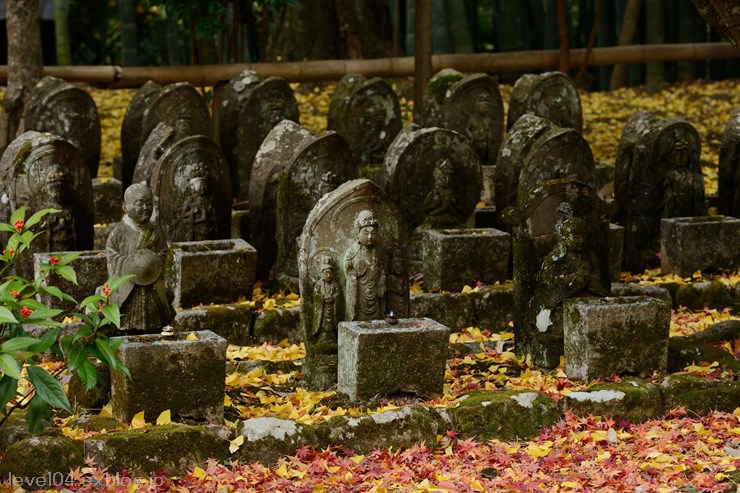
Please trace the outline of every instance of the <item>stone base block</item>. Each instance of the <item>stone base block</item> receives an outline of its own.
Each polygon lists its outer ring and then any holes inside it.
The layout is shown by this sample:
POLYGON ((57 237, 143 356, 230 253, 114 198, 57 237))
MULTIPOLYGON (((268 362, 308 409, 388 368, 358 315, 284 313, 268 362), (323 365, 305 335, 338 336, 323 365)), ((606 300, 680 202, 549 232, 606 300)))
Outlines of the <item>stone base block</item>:
POLYGON ((427 290, 459 291, 466 285, 474 285, 478 280, 488 285, 507 278, 511 245, 511 238, 509 234, 493 228, 469 228, 471 229, 426 230, 422 239, 424 286, 427 290))
POLYGON ((131 373, 131 380, 119 372, 111 372, 111 389, 112 413, 117 420, 128 423, 139 412, 144 411, 145 420, 150 422, 155 421, 161 412, 170 409, 172 417, 191 418, 221 425, 223 418, 223 407, 227 341, 209 330, 189 333, 178 333, 170 336, 158 335, 126 336, 118 349, 119 356, 131 373), (189 339, 191 333, 195 337, 189 339))
POLYGON ((578 298, 565 301, 563 312, 565 373, 571 378, 587 381, 615 374, 651 375, 655 370, 665 372, 667 365, 667 355, 671 308, 670 304, 658 299, 643 297, 624 297, 620 298, 578 298))
POLYGON ((422 396, 442 395, 450 329, 429 318, 415 319, 399 319, 398 324, 392 325, 382 321, 358 322, 340 322, 338 330, 338 391, 347 395, 352 401, 369 399, 378 396, 387 396, 400 393, 410 393, 422 396))
POLYGON ((708 271, 737 270, 740 265, 740 251, 736 248, 740 234, 740 219, 726 216, 712 216, 669 218, 661 220, 661 269, 666 273, 673 273, 682 277, 687 277, 698 271, 708 271))
MULTIPOLYGON (((108 278, 107 265, 107 259, 104 251, 97 250, 81 251, 79 256, 69 264, 74 268, 77 276, 77 285, 57 275, 51 275, 44 284, 55 286, 71 296, 80 303, 85 297, 95 294, 96 289, 104 284, 108 278)), ((41 264, 48 263, 52 256, 59 258, 72 252, 47 252, 34 254, 34 269, 36 278, 42 277, 46 274, 39 271, 41 264)), ((55 297, 42 293, 39 297, 40 301, 50 308, 58 308, 66 310, 71 310, 75 307, 74 303, 61 301, 55 297)))
POLYGON ((173 243, 169 245, 166 264, 166 285, 174 295, 173 306, 187 308, 201 304, 219 304, 235 302, 241 296, 251 299, 255 276, 257 253, 254 247, 241 239, 229 239, 192 242, 173 243))

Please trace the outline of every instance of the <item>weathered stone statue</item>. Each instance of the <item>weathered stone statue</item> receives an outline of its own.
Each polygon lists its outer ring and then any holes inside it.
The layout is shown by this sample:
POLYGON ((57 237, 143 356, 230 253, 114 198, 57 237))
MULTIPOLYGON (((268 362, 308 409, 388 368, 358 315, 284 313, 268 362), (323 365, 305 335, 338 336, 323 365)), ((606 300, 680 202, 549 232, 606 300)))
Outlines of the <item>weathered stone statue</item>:
POLYGON ((152 221, 153 197, 151 189, 143 184, 134 184, 127 188, 124 195, 124 217, 108 238, 106 249, 109 275, 119 277, 130 274, 136 276, 126 281, 111 297, 111 301, 119 305, 122 314, 121 329, 126 332, 141 332, 148 333, 159 332, 174 319, 175 313, 167 299, 163 274, 163 263, 166 247, 161 230, 156 223, 152 221))
POLYGON ((348 321, 360 320, 364 321, 375 320, 383 318, 385 313, 386 275, 387 266, 381 253, 376 248, 379 222, 371 210, 363 210, 357 214, 354 225, 357 240, 347 251, 344 257, 344 265, 346 276, 346 317, 348 321))
POLYGON ((424 223, 434 228, 451 228, 461 226, 460 218, 464 214, 459 205, 454 191, 451 187, 451 182, 454 171, 452 164, 449 159, 442 158, 437 161, 433 172, 434 182, 432 190, 430 190, 424 200, 423 206, 426 216, 424 223))
POLYGON ((186 225, 188 241, 201 241, 210 240, 215 238, 215 210, 209 188, 208 179, 208 173, 203 163, 196 163, 192 168, 185 199, 183 203, 183 213, 186 225))
POLYGON ((318 336, 318 343, 324 346, 328 346, 333 345, 336 349, 337 325, 337 311, 336 306, 339 293, 339 289, 335 279, 335 270, 331 256, 325 255, 320 258, 319 268, 320 278, 316 283, 314 287, 315 320, 312 329, 312 336, 318 336))
POLYGON ((39 242, 44 250, 50 252, 70 251, 75 249, 76 245, 75 220, 70 207, 69 170, 58 164, 53 164, 47 172, 45 182, 41 184, 38 194, 34 195, 33 200, 35 210, 50 208, 61 210, 59 212, 50 214, 43 218, 39 226, 42 234, 39 242))
POLYGON ((561 72, 549 72, 541 74, 525 74, 516 81, 510 98, 506 128, 510 129, 519 118, 526 114, 531 114, 545 118, 558 126, 572 128, 581 134, 583 126, 582 106, 577 88, 568 75, 561 72))

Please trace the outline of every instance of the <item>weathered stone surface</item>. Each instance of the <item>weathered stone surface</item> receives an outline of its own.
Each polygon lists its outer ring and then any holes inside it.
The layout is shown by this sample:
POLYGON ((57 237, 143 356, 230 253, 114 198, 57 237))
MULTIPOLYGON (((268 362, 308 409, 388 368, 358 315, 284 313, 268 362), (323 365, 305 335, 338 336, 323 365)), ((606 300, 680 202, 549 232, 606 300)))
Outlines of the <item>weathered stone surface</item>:
POLYGON ((512 284, 501 284, 503 285, 481 286, 478 293, 473 296, 475 304, 475 316, 474 323, 460 326, 458 328, 463 328, 471 325, 489 329, 495 332, 509 328, 509 323, 514 321, 514 290, 512 284))
POLYGON ((422 120, 419 124, 426 127, 439 127, 443 126, 442 106, 447 95, 452 85, 464 78, 466 75, 452 68, 444 68, 432 76, 427 84, 424 94, 424 108, 422 116, 422 120))
POLYGON ((693 338, 683 337, 670 337, 668 344, 668 372, 672 373, 681 372, 688 366, 693 364, 717 362, 724 370, 731 370, 736 373, 740 373, 740 360, 735 359, 732 354, 718 347, 700 341, 693 338))
POLYGON ((21 411, 16 411, 10 415, 6 421, 0 428, 0 451, 4 452, 10 445, 33 436, 28 429, 25 412, 21 411))
POLYGON ((733 298, 726 285, 719 281, 702 281, 679 285, 675 292, 674 306, 682 306, 694 310, 700 310, 704 308, 723 309, 733 306, 734 302, 733 298))
MULTIPOLYGON (((278 308, 262 311, 255 319, 252 331, 252 340, 257 343, 271 341, 276 343, 286 338, 292 341, 299 341, 303 340, 303 333, 300 326, 301 314, 301 307, 294 307, 288 309, 278 308)), ((307 369, 303 368, 304 374, 307 369)))
POLYGON ((221 423, 223 416, 223 396, 224 392, 226 340, 209 331, 193 332, 195 339, 188 339, 189 333, 181 333, 170 335, 147 335, 126 337, 118 350, 119 357, 130 371, 131 379, 119 372, 114 372, 111 379, 112 411, 114 417, 123 422, 129 422, 135 414, 143 410, 147 421, 155 421, 161 412, 169 409, 172 416, 205 420, 211 423, 221 423))
POLYGON ((398 318, 407 317, 409 304, 408 269, 404 251, 403 229, 399 215, 392 202, 379 187, 369 180, 360 179, 347 182, 321 198, 307 218, 300 240, 299 265, 299 279, 301 298, 302 328, 307 348, 304 376, 309 385, 325 388, 333 384, 336 377, 336 323, 341 321, 381 319, 392 310, 398 318))
POLYGON ((231 177, 232 195, 246 201, 250 192, 250 178, 255 157, 261 145, 271 130, 283 120, 299 123, 299 111, 293 91, 285 80, 279 77, 269 77, 262 82, 253 70, 244 70, 230 80, 224 89, 218 111, 219 143, 229 165, 231 177))
POLYGON ((511 95, 507 117, 507 129, 510 129, 521 116, 527 113, 548 119, 558 126, 573 128, 581 134, 583 125, 583 120, 581 103, 577 88, 573 82, 567 75, 560 72, 549 72, 540 75, 532 74, 525 74, 516 81, 511 95))
POLYGON ((665 372, 667 365, 667 352, 671 311, 670 305, 664 301, 650 298, 628 297, 627 298, 581 299, 565 300, 563 316, 565 371, 569 378, 589 381, 599 377, 607 377, 615 373, 624 374, 652 375, 654 371, 665 372))
POLYGON ((701 142, 696 129, 683 119, 673 118, 658 120, 647 112, 631 116, 620 141, 615 170, 615 200, 617 204, 615 219, 625 227, 625 268, 633 272, 639 272, 659 264, 658 253, 660 249, 660 224, 662 218, 701 216, 706 215, 703 179, 700 162, 701 142))
POLYGON ((436 321, 448 327, 452 330, 457 330, 474 325, 476 310, 475 303, 476 297, 467 294, 457 293, 420 293, 411 295, 410 300, 410 316, 418 318, 428 318, 436 321))
POLYGON ((274 214, 269 229, 274 231, 273 243, 263 245, 263 249, 272 251, 276 241, 277 255, 275 266, 276 277, 282 282, 298 285, 298 240, 310 212, 321 197, 345 182, 358 177, 358 169, 351 150, 342 136, 334 132, 327 132, 318 136, 312 136, 293 149, 291 160, 284 174, 278 178, 274 214))
MULTIPOLYGON (((34 213, 45 208, 55 208, 62 212, 47 215, 35 228, 41 233, 14 265, 17 274, 30 279, 33 275, 33 253, 90 250, 93 245, 93 198, 91 177, 82 155, 74 145, 53 134, 28 131, 15 139, 5 150, 0 161, 0 217, 10 218, 12 212, 26 206, 26 220, 34 213)), ((7 233, 3 233, 0 238, 3 245, 7 240, 7 233)))
POLYGON ((517 352, 523 355, 530 354, 535 365, 550 368, 558 366, 562 352, 562 302, 568 298, 583 296, 608 296, 611 282, 608 248, 609 229, 605 206, 592 189, 583 183, 571 180, 551 180, 530 194, 523 206, 510 209, 505 217, 513 227, 513 275, 516 319, 514 327, 517 352))
MULTIPOLYGON (((104 284, 108 278, 107 265, 107 259, 104 251, 91 250, 79 252, 79 256, 68 264, 74 268, 77 276, 77 283, 73 283, 56 274, 50 274, 41 284, 45 286, 54 286, 73 297, 77 302, 81 302, 85 297, 95 294, 96 288, 104 284)), ((67 252, 34 253, 34 266, 35 278, 42 278, 47 274, 41 271, 41 265, 49 262, 51 257, 62 258, 67 252)), ((76 307, 76 303, 61 300, 46 293, 40 293, 37 298, 49 308, 60 308, 66 310, 71 310, 76 307)))
POLYGON ((61 79, 50 76, 44 76, 32 90, 25 113, 25 130, 34 130, 40 132, 48 132, 58 136, 75 146, 83 156, 90 176, 96 178, 99 165, 101 149, 101 127, 100 120, 95 102, 88 92, 61 79))
POLYGON ((106 224, 120 221, 122 217, 123 213, 121 206, 123 195, 123 190, 121 181, 115 178, 109 177, 103 178, 93 178, 92 183, 94 218, 95 224, 106 224))
POLYGON ((178 139, 175 129, 161 121, 150 133, 143 144, 137 159, 132 174, 131 183, 138 183, 143 181, 151 186, 152 182, 152 176, 155 171, 157 163, 162 156, 178 139))
POLYGON ((82 442, 59 436, 39 436, 24 439, 9 446, 0 460, 0 475, 4 480, 10 476, 14 476, 19 485, 29 490, 41 490, 64 484, 70 470, 84 466, 82 442))
POLYGON ((193 85, 188 82, 179 82, 164 86, 161 90, 154 92, 143 113, 141 123, 141 132, 139 138, 139 149, 145 143, 149 135, 158 124, 162 122, 175 129, 179 138, 198 135, 211 136, 210 113, 204 98, 193 85))
POLYGON ((738 190, 740 186, 740 177, 739 173, 740 163, 740 108, 736 108, 731 114, 724 129, 721 141, 719 153, 718 187, 719 203, 719 213, 740 218, 740 194, 738 190))
POLYGON ((593 385, 582 391, 576 391, 566 394, 563 399, 564 408, 579 416, 593 415, 598 416, 623 417, 631 422, 636 423, 658 418, 662 415, 663 410, 661 390, 652 383, 636 378, 628 378, 619 382, 593 385))
POLYGON ((84 441, 85 457, 94 459, 96 465, 113 473, 128 470, 134 476, 148 476, 154 471, 164 471, 171 475, 183 475, 196 464, 203 464, 208 459, 225 460, 229 455, 229 442, 215 435, 204 426, 169 425, 97 435, 84 441))
POLYGON ((101 409, 109 403, 111 399, 111 389, 110 368, 106 365, 96 362, 93 363, 97 372, 97 382, 95 386, 90 389, 85 389, 84 385, 77 374, 73 373, 68 384, 67 396, 73 408, 76 409, 80 408, 84 409, 97 410, 101 409))
POLYGON ((86 415, 79 415, 68 420, 65 425, 72 429, 79 429, 87 431, 104 432, 122 431, 127 428, 127 424, 123 424, 111 417, 103 416, 96 414, 88 414, 86 415))
POLYGON ((374 397, 410 393, 421 396, 442 395, 449 337, 449 328, 430 319, 398 319, 397 324, 390 324, 384 321, 360 322, 340 322, 338 333, 338 392, 344 393, 353 401, 363 401, 374 397), (425 351, 418 351, 421 346, 425 351))
POLYGON ((714 380, 683 374, 674 374, 666 377, 661 384, 661 390, 663 394, 664 406, 666 410, 683 407, 689 412, 703 415, 715 410, 727 412, 732 412, 740 406, 740 381, 714 380))
POLYGON ((167 288, 174 296, 172 304, 175 308, 182 307, 187 308, 198 305, 233 303, 241 297, 251 299, 254 284, 257 253, 255 249, 242 239, 201 241, 170 243, 165 264, 165 280, 167 288))
POLYGON ((121 128, 121 152, 122 156, 121 171, 121 180, 125 189, 132 183, 132 179, 136 165, 142 146, 146 139, 141 139, 144 112, 150 105, 153 98, 162 90, 162 86, 150 80, 138 89, 132 98, 126 110, 121 128))
POLYGON ((546 394, 534 391, 500 390, 495 392, 487 391, 477 391, 466 394, 458 399, 461 405, 450 410, 455 424, 455 428, 464 439, 474 437, 479 441, 486 441, 494 438, 504 440, 527 439, 537 435, 543 427, 552 425, 561 417, 557 407, 546 394))
POLYGON ((230 180, 228 166, 221 151, 213 140, 203 135, 196 135, 181 139, 167 149, 157 163, 151 178, 151 187, 154 194, 158 199, 159 219, 165 239, 170 243, 179 242, 212 240, 229 238, 231 231, 231 215, 230 180))
POLYGON ((384 162, 387 180, 384 187, 390 198, 395 202, 402 214, 407 231, 412 231, 426 220, 435 209, 443 207, 434 203, 443 198, 447 203, 443 211, 450 221, 445 224, 433 224, 432 227, 456 227, 451 221, 455 221, 459 224, 464 224, 472 213, 480 197, 481 183, 481 165, 476 153, 468 139, 454 131, 438 128, 423 128, 415 124, 407 124, 390 146, 384 162), (438 194, 442 191, 435 187, 435 170, 445 160, 452 169, 449 183, 442 186, 445 194, 436 198, 433 193, 438 194))
MULTIPOLYGON (((241 346, 248 345, 252 342, 250 336, 252 324, 254 323, 256 314, 247 304, 234 304, 207 306, 178 311, 172 323, 173 331, 186 333, 201 330, 209 330, 226 339, 228 343, 241 346)), ((298 320, 295 324, 297 332, 298 320)))
POLYGON ((650 297, 665 301, 672 304, 672 299, 671 294, 666 288, 659 285, 654 285, 616 282, 612 284, 611 294, 615 297, 628 297, 641 296, 650 297))
POLYGON ((474 285, 478 281, 488 284, 506 280, 508 272, 511 246, 511 235, 493 228, 471 228, 467 229, 440 230, 430 229, 424 231, 423 243, 423 264, 424 286, 426 290, 460 291, 464 285, 474 285))
POLYGON ((96 250, 105 250, 107 240, 110 234, 115 228, 119 222, 113 222, 115 223, 104 224, 98 224, 94 225, 93 234, 94 232, 93 249, 96 250))
POLYGON ((609 225, 609 268, 612 281, 619 281, 621 272, 621 268, 623 261, 624 227, 611 223, 609 225))
POLYGON ((270 464, 274 463, 283 456, 293 455, 297 449, 301 447, 302 433, 304 426, 292 420, 270 417, 261 417, 244 420, 241 424, 239 434, 244 436, 244 442, 240 447, 238 453, 239 460, 248 463, 259 462, 263 464, 270 464))
POLYGON ((339 82, 331 97, 327 119, 327 130, 334 130, 346 139, 354 155, 356 162, 364 164, 381 163, 389 146, 403 126, 398 98, 390 84, 379 77, 367 79, 362 74, 347 74, 339 82))
POLYGON ((695 271, 708 271, 717 272, 737 270, 740 265, 740 252, 734 247, 740 239, 740 219, 719 215, 717 216, 706 216, 675 218, 663 218, 661 222, 660 243, 660 258, 661 270, 665 273, 672 273, 682 277, 690 277, 695 271))
POLYGON ((395 448, 406 447, 422 443, 429 445, 435 443, 438 435, 442 434, 451 427, 451 423, 435 410, 417 406, 406 406, 401 408, 359 417, 340 416, 332 418, 321 424, 303 427, 303 441, 315 449, 323 449, 336 444, 341 444, 359 454, 372 452, 374 450, 384 450, 391 446, 395 448))

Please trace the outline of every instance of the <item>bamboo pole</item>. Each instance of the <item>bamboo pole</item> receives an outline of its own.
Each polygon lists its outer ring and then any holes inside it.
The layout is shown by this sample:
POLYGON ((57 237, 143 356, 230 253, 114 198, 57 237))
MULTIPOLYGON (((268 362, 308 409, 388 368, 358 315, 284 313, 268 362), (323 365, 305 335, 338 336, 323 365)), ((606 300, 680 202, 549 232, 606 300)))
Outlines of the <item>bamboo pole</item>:
MULTIPOLYGON (((197 86, 208 86, 230 79, 241 71, 248 68, 255 70, 260 77, 279 76, 291 82, 337 81, 349 73, 360 73, 368 77, 406 77, 414 75, 414 57, 409 57, 359 60, 331 60, 300 62, 212 65, 177 67, 64 66, 44 66, 44 73, 72 82, 91 83, 111 88, 139 87, 149 80, 162 84, 187 81, 197 86)), ((728 43, 710 43, 688 44, 659 44, 596 48, 591 51, 586 63, 590 66, 668 61, 740 58, 740 51, 728 43)), ((439 55, 432 55, 432 73, 445 68, 453 68, 465 73, 496 73, 558 68, 559 50, 544 50, 496 53, 439 55)), ((581 67, 586 57, 586 49, 569 50, 571 67, 581 67)), ((0 66, 0 84, 6 84, 8 73, 7 66, 0 66)))

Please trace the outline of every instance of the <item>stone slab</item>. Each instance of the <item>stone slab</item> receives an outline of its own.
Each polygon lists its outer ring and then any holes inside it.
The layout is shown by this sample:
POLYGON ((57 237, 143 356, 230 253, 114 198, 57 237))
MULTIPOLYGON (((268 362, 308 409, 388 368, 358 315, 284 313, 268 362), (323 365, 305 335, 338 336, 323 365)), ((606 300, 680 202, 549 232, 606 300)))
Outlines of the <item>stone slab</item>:
POLYGON ((660 234, 661 268, 664 273, 673 273, 682 277, 688 277, 697 271, 735 271, 740 265, 740 251, 736 247, 740 238, 740 219, 727 216, 708 216, 672 218, 662 218, 660 228, 660 234))

